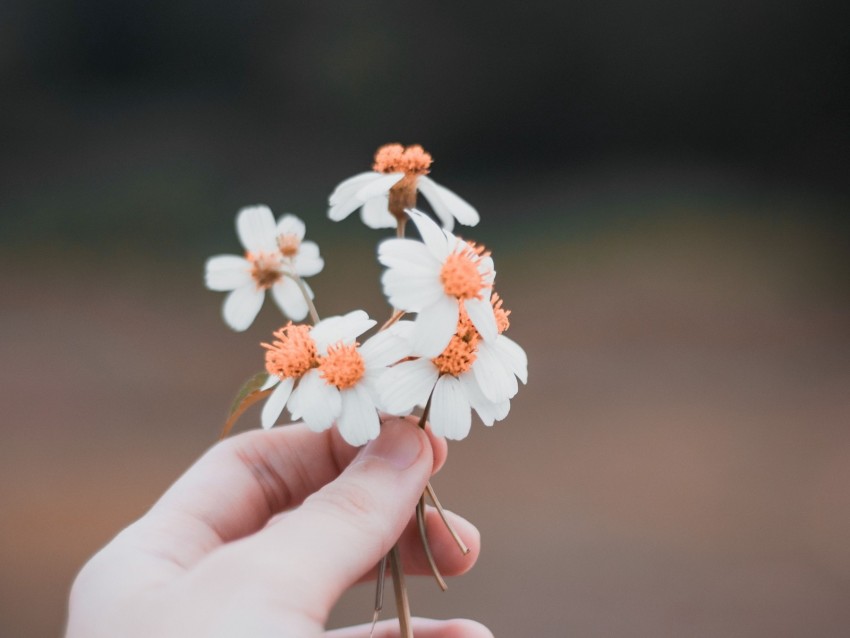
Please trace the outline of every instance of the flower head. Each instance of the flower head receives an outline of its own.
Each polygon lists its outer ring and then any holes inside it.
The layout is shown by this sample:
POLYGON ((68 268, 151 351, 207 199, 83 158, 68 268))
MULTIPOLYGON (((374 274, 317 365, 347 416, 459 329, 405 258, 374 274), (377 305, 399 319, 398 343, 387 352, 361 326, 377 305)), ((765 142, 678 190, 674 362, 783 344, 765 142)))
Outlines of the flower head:
POLYGON ((293 419, 302 419, 313 431, 323 431, 335 423, 344 439, 352 445, 361 445, 378 436, 380 424, 377 410, 380 406, 378 394, 379 381, 388 367, 409 355, 409 343, 392 328, 377 334, 361 345, 356 339, 376 324, 362 311, 354 311, 343 316, 324 319, 313 327, 288 325, 275 333, 276 340, 271 344, 262 344, 266 351, 266 368, 270 375, 265 389, 275 387, 263 408, 261 419, 264 428, 269 428, 277 421, 284 407, 288 407, 293 419))
POLYGON ((361 173, 344 181, 338 185, 329 198, 329 217, 335 221, 343 220, 360 207, 362 222, 373 228, 395 227, 406 219, 406 209, 415 208, 417 192, 421 192, 431 205, 445 228, 451 231, 455 219, 466 225, 476 225, 480 218, 475 209, 453 192, 435 182, 427 176, 433 159, 420 145, 404 147, 400 144, 388 144, 378 149, 374 157, 373 171, 361 173))
MULTIPOLYGON (((506 322, 509 311, 503 309, 501 300, 495 293, 491 298, 491 306, 499 327, 497 337, 490 342, 483 340, 469 317, 461 310, 455 333, 446 348, 435 357, 422 356, 404 361, 390 368, 382 379, 380 397, 386 411, 395 414, 406 414, 417 405, 424 406, 430 398, 430 423, 435 434, 451 439, 461 439, 467 437, 471 424, 471 410, 475 410, 487 426, 506 417, 510 408, 510 400, 518 390, 517 380, 527 383, 527 358, 522 348, 501 333, 508 327, 506 322)), ((414 332, 413 322, 398 322, 405 336, 410 339, 414 332)))
MULTIPOLYGON (((245 250, 244 257, 233 255, 218 255, 207 260, 205 277, 207 287, 213 290, 230 292, 224 303, 223 314, 226 323, 235 330, 242 331, 249 327, 261 308, 267 289, 285 315, 296 321, 303 319, 308 314, 308 305, 296 280, 319 273, 324 266, 317 243, 304 241, 305 225, 298 217, 290 214, 284 215, 276 223, 269 207, 255 206, 239 210, 236 222, 238 236, 245 250)), ((307 293, 312 297, 310 289, 302 282, 307 293)))
POLYGON ((425 215, 410 209, 409 214, 416 225, 422 237, 422 242, 409 239, 388 239, 379 245, 379 261, 388 268, 382 276, 383 289, 391 304, 397 309, 418 313, 413 330, 413 347, 416 352, 426 357, 436 357, 448 346, 455 332, 462 311, 484 340, 494 339, 498 333, 494 312, 490 302, 491 290, 495 276, 493 260, 483 247, 464 241, 441 229, 425 215))

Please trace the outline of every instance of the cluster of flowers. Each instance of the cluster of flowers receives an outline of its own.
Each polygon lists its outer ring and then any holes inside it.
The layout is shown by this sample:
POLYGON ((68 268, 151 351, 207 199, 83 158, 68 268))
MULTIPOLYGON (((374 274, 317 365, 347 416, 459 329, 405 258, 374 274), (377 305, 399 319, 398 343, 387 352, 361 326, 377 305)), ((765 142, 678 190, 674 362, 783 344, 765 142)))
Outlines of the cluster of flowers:
POLYGON ((268 395, 260 417, 264 429, 277 424, 284 409, 316 432, 336 425, 345 441, 357 447, 378 436, 380 428, 379 412, 406 416, 418 406, 428 410, 434 434, 460 440, 469 434, 473 409, 486 426, 506 417, 520 381, 527 382, 527 358, 522 348, 503 334, 509 326, 509 312, 493 289, 496 271, 489 251, 450 233, 455 220, 468 226, 478 223, 478 212, 460 197, 427 177, 432 159, 421 147, 392 144, 377 150, 373 169, 343 181, 330 195, 328 217, 338 222, 360 208, 363 222, 373 228, 397 227, 399 236, 381 241, 377 258, 386 269, 381 279, 384 292, 395 312, 376 334, 360 342, 363 335, 378 324, 362 310, 319 320, 313 301, 313 292, 303 279, 321 272, 324 265, 316 243, 304 240, 305 226, 295 215, 285 215, 277 221, 266 206, 247 207, 238 213, 236 226, 246 256, 220 255, 207 260, 206 283, 209 289, 229 292, 223 307, 224 321, 235 330, 247 330, 260 310, 267 290, 290 322, 274 332, 270 343, 263 343, 267 381, 257 390, 268 395), (426 197, 443 227, 415 208, 417 191, 426 197), (405 221, 412 220, 422 240, 404 238, 405 221), (310 313, 314 325, 300 323, 310 313), (416 313, 415 321, 402 319, 408 313, 416 313))

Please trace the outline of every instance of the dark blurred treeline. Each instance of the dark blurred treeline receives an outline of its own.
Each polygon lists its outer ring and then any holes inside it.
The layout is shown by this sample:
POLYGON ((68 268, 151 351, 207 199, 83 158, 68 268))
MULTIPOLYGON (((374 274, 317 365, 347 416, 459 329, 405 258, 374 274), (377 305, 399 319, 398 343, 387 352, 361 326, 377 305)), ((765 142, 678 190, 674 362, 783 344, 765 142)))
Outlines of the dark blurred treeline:
POLYGON ((750 180, 766 180, 840 198, 846 197, 850 138, 850 41, 847 3, 810 0, 664 0, 496 3, 490 2, 215 2, 148 0, 5 0, 0 6, 0 211, 0 232, 8 240, 50 237, 84 241, 99 233, 151 234, 178 215, 187 224, 255 200, 321 209, 318 200, 341 178, 367 168, 374 148, 385 141, 421 142, 437 157, 433 176, 451 186, 467 185, 480 201, 493 183, 527 185, 542 175, 556 188, 564 175, 608 168, 707 166, 750 180))

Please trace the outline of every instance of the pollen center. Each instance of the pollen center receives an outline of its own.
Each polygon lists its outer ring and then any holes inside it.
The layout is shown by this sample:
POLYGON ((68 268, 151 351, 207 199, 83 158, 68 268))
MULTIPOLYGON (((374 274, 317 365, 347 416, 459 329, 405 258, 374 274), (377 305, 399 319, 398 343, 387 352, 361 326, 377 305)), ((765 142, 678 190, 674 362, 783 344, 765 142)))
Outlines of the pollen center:
POLYGON ((469 370, 476 359, 477 347, 480 337, 465 311, 461 307, 461 311, 456 332, 452 337, 448 345, 441 354, 432 360, 441 374, 447 374, 458 376, 469 370))
POLYGON ((245 257, 251 264, 251 275, 254 280, 257 287, 263 290, 270 288, 284 276, 281 270, 280 257, 275 254, 262 252, 254 253, 248 252, 245 257))
POLYGON ((385 145, 379 148, 375 155, 373 169, 377 172, 388 174, 397 173, 404 173, 404 177, 391 187, 389 192, 388 211, 401 222, 407 219, 405 209, 416 207, 417 185, 417 180, 419 176, 428 174, 433 158, 419 145, 413 145, 405 147, 398 143, 385 145))
POLYGON ((286 326, 272 333, 277 338, 270 344, 262 342, 261 346, 266 349, 265 361, 266 369, 269 373, 282 379, 287 378, 298 378, 312 368, 318 366, 317 353, 315 343, 310 335, 310 330, 308 326, 294 324, 290 321, 286 326))
POLYGON ((497 293, 493 293, 491 297, 491 304, 493 308, 498 332, 500 334, 504 333, 510 326, 509 316, 511 311, 503 308, 503 301, 497 293))
POLYGON ((333 385, 342 390, 353 387, 363 376, 365 372, 365 365, 362 357, 357 350, 356 344, 345 345, 341 343, 328 348, 327 355, 322 357, 319 364, 320 375, 329 385, 333 385))
POLYGON ((299 250, 301 242, 300 238, 294 234, 284 234, 279 236, 278 237, 278 246, 281 253, 284 257, 291 258, 297 254, 299 250))
POLYGON ((472 249, 467 247, 459 252, 453 252, 445 259, 440 272, 440 277, 445 293, 458 299, 466 299, 481 298, 481 291, 485 286, 485 280, 479 269, 479 261, 478 256, 472 249))

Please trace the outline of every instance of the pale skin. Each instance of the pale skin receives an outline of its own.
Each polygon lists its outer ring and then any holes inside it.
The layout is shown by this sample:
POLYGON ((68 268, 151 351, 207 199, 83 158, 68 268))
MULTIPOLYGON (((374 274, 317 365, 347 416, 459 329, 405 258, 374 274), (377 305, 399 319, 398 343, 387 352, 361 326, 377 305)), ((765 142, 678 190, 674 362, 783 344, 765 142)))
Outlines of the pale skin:
MULTIPOLYGON (((325 631, 329 610, 352 584, 375 577, 376 566, 398 538, 403 563, 408 574, 431 574, 411 515, 430 477, 446 460, 446 442, 418 428, 412 419, 390 419, 383 424, 381 436, 360 450, 348 446, 333 429, 317 435, 300 424, 238 435, 213 447, 181 477, 143 517, 122 532, 87 563, 73 585, 66 638, 129 638, 296 637, 367 638, 370 625, 325 631)), ((432 549, 442 574, 457 575, 471 569, 481 547, 476 527, 451 513, 451 523, 472 551, 464 557, 435 512, 428 512, 427 527, 432 549)), ((471 620, 431 620, 415 618, 412 626, 417 638, 492 638, 491 631, 471 620)), ((373 638, 398 637, 398 622, 390 619, 377 624, 373 638)), ((385 611, 393 610, 391 587, 386 586, 385 611)))

